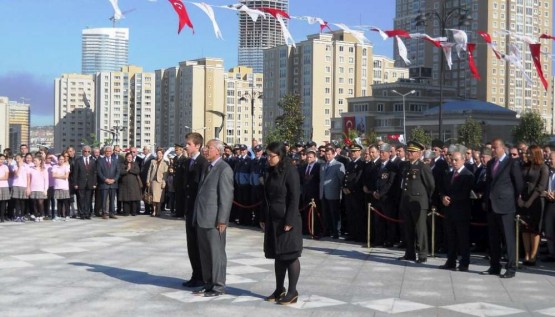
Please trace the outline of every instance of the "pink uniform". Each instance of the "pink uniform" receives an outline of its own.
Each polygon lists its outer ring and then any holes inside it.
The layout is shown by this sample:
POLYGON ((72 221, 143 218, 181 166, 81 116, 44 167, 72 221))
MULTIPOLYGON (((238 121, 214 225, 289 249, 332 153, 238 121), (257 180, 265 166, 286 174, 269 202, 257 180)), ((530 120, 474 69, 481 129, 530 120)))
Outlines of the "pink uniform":
POLYGON ((24 165, 21 168, 19 175, 17 175, 17 172, 20 167, 19 168, 17 165, 13 167, 13 173, 14 171, 13 177, 12 186, 17 187, 22 187, 26 188, 27 186, 27 175, 29 172, 29 168, 24 165))
POLYGON ((48 181, 48 173, 47 169, 43 169, 42 172, 35 168, 30 168, 29 171, 31 176, 30 185, 30 191, 33 192, 45 192, 47 191, 49 186, 48 181))
MULTIPOLYGON (((54 189, 69 190, 69 183, 68 179, 62 179, 54 178, 54 184, 53 182, 54 189)), ((63 175, 70 172, 70 166, 66 164, 66 165, 61 166, 57 165, 52 166, 52 175, 56 174, 57 175, 63 175)))
MULTIPOLYGON (((8 174, 9 176, 9 170, 8 166, 4 165, 3 165, 1 166, 0 167, 0 179, 5 178, 8 174)), ((9 187, 8 180, 0 180, 0 188, 5 187, 9 187)))

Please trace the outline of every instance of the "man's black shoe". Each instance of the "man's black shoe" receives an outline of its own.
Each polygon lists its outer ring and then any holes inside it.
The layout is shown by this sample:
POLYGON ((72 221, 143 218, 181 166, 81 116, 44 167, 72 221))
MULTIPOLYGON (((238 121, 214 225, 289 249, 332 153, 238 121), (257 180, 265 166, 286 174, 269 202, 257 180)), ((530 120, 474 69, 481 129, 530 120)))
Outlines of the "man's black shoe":
POLYGON ((502 269, 498 269, 490 268, 488 270, 480 272, 481 275, 499 275, 501 270, 502 269))
POLYGON ((427 258, 418 258, 418 260, 416 260, 416 263, 425 263, 427 262, 427 258))
POLYGON ((203 288, 193 291, 192 292, 193 295, 202 296, 206 293, 212 291, 212 289, 208 289, 204 287, 201 287, 203 288))
POLYGON ((204 297, 215 297, 220 296, 225 294, 226 293, 214 290, 209 290, 211 291, 208 291, 204 293, 204 297))
POLYGON ((441 265, 440 264, 439 269, 448 270, 454 270, 452 271, 456 270, 456 266, 455 265, 447 264, 448 263, 441 265))
POLYGON ((199 281, 197 280, 192 279, 188 281, 182 283, 183 286, 189 288, 193 288, 202 286, 205 284, 201 281, 199 281))
POLYGON ((411 258, 404 256, 397 258, 397 260, 401 260, 414 261, 417 259, 415 258, 411 258))
POLYGON ((458 271, 465 272, 467 272, 469 269, 468 265, 464 266, 465 265, 459 265, 458 267, 458 271))
POLYGON ((513 271, 506 270, 505 273, 500 275, 499 277, 502 278, 511 278, 515 277, 515 272, 513 271))

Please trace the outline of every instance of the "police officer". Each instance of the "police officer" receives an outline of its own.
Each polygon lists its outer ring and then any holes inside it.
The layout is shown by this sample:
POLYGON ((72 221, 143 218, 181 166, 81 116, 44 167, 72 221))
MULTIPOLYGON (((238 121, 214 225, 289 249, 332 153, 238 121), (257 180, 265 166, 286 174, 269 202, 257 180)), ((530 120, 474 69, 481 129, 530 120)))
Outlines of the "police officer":
POLYGON ((399 260, 414 260, 418 263, 423 263, 427 261, 428 249, 427 228, 426 223, 427 213, 430 206, 430 199, 435 187, 435 182, 430 167, 420 160, 424 146, 418 142, 412 141, 407 144, 407 148, 409 163, 405 164, 402 172, 403 178, 400 209, 403 216, 404 222, 406 245, 406 250, 404 256, 399 260), (416 259, 416 246, 418 246, 418 259, 416 259))
MULTIPOLYGON (((250 205, 251 192, 250 177, 250 167, 251 159, 248 155, 248 148, 244 143, 239 146, 239 152, 236 159, 234 169, 234 198, 235 202, 243 206, 247 206, 250 205)), ((231 219, 237 223, 248 225, 252 225, 252 211, 238 205, 234 205, 234 212, 232 211, 231 219)))
POLYGON ((185 195, 184 188, 186 174, 185 171, 185 165, 186 157, 184 154, 184 145, 176 143, 174 146, 176 154, 173 160, 174 178, 175 200, 175 213, 171 216, 176 217, 183 218, 185 213, 184 198, 185 195))
POLYGON ((347 222, 349 237, 348 235, 347 240, 351 240, 359 242, 363 242, 365 239, 365 223, 363 222, 364 202, 363 181, 362 177, 364 170, 365 164, 361 157, 362 147, 357 144, 353 144, 349 147, 351 160, 346 166, 343 188, 343 192, 345 199, 347 222))
MULTIPOLYGON (((260 180, 264 175, 266 170, 267 160, 263 155, 263 146, 259 144, 253 147, 254 157, 250 164, 250 174, 251 196, 251 200, 252 204, 256 204, 261 202, 263 198, 264 193, 264 189, 263 185, 260 180)), ((251 209, 254 215, 254 224, 259 223, 260 218, 260 214, 262 211, 261 206, 261 204, 251 209)))

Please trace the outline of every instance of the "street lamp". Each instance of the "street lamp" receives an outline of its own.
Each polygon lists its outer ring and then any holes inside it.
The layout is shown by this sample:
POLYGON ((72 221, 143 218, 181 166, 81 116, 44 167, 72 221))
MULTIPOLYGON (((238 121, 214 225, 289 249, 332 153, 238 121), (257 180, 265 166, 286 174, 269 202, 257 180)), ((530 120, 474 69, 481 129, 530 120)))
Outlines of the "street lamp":
POLYGON ((416 93, 416 91, 414 90, 409 91, 408 93, 402 94, 396 91, 397 90, 392 90, 392 92, 402 97, 402 101, 403 105, 402 104, 403 110, 403 136, 405 140, 405 144, 407 140, 406 129, 406 116, 405 101, 405 97, 412 94, 416 93))
MULTIPOLYGON (((419 11, 418 15, 414 20, 417 26, 426 26, 429 18, 436 18, 439 24, 441 36, 445 38, 445 30, 449 21, 453 18, 458 17, 458 26, 468 26, 472 20, 472 17, 468 9, 461 6, 453 7, 447 10, 446 3, 448 1, 442 1, 442 6, 441 11, 431 10, 424 12, 419 11)), ((443 97, 443 86, 445 67, 444 69, 445 58, 443 48, 440 53, 441 54, 440 61, 440 76, 439 80, 440 88, 440 95, 438 117, 438 138, 443 140, 442 133, 442 119, 443 97)))
POLYGON ((251 144, 253 139, 255 139, 255 99, 262 99, 263 97, 262 93, 257 91, 254 91, 254 75, 252 76, 251 91, 251 95, 247 91, 241 98, 240 96, 239 101, 248 101, 250 98, 251 104, 251 144))

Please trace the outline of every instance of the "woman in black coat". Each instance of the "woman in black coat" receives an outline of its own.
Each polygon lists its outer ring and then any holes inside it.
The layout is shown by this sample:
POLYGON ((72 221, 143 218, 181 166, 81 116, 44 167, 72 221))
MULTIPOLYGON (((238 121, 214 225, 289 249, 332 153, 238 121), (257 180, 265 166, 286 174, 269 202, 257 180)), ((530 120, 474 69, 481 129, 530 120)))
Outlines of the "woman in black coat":
POLYGON ((298 172, 287 156, 284 145, 278 142, 272 142, 267 148, 267 160, 269 166, 264 178, 264 206, 260 224, 264 232, 264 250, 266 258, 275 259, 276 288, 273 294, 267 297, 266 301, 276 302, 285 305, 297 302, 298 296, 296 286, 300 273, 300 264, 299 260, 302 250, 302 224, 301 215, 298 208, 300 195, 300 184, 298 172), (284 282, 286 273, 288 273, 289 287, 287 294, 285 293, 284 282))
POLYGON ((135 217, 136 211, 138 210, 142 192, 140 180, 140 169, 137 163, 133 162, 133 158, 132 153, 126 153, 124 161, 120 167, 120 172, 118 196, 118 200, 123 203, 123 216, 127 216, 130 214, 135 217))

